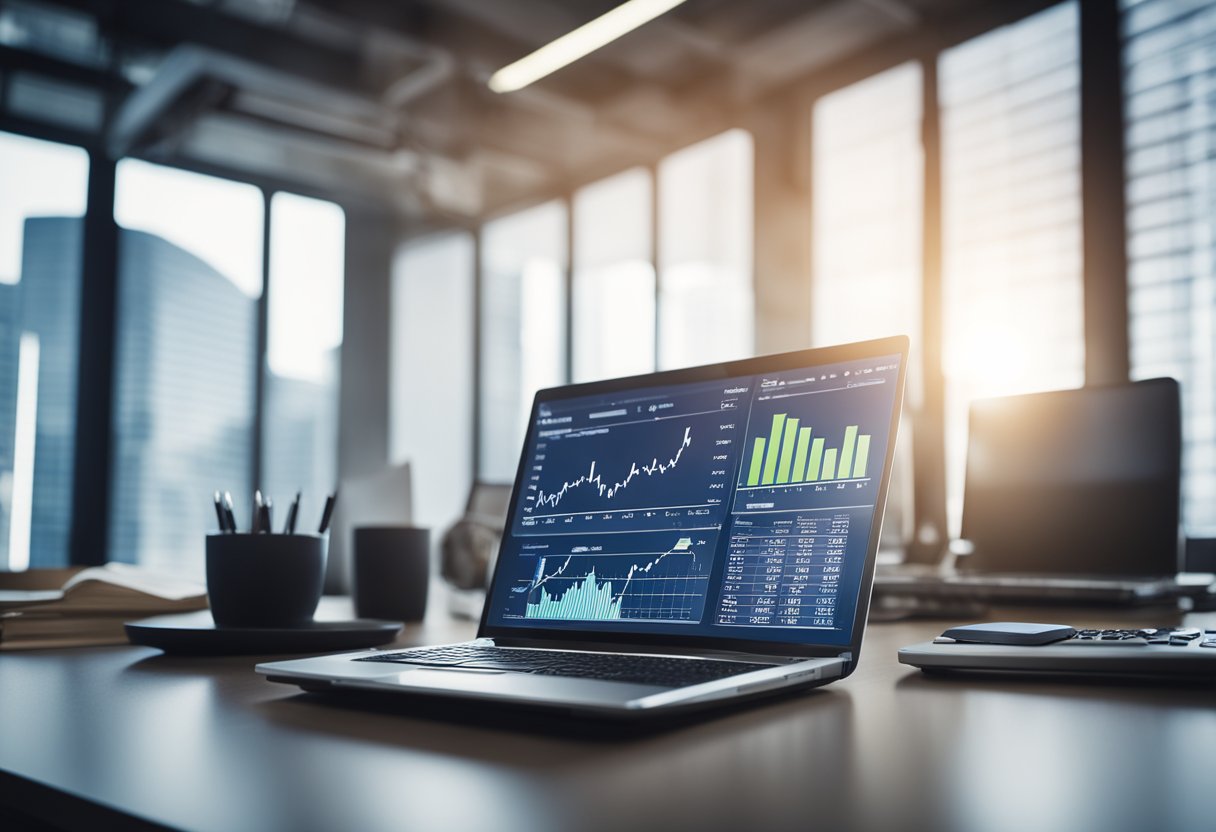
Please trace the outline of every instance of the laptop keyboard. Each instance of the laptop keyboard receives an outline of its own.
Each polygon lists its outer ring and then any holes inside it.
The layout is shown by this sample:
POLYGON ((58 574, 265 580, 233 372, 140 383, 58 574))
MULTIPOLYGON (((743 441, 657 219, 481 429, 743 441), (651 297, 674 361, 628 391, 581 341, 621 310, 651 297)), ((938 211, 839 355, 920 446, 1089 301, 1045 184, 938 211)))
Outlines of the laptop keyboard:
POLYGON ((643 655, 630 655, 509 648, 475 645, 452 645, 382 653, 354 660, 439 667, 493 670, 676 687, 688 686, 773 667, 769 664, 643 655))

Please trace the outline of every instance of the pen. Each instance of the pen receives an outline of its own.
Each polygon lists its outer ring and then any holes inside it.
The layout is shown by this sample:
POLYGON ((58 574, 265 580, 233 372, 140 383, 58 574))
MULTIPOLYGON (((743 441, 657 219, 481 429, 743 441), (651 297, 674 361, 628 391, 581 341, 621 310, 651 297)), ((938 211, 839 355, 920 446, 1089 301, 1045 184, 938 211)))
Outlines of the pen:
POLYGON ((228 530, 232 533, 237 533, 237 527, 235 517, 233 500, 230 492, 224 491, 224 510, 226 517, 228 530))
POLYGON ((255 489, 254 498, 251 520, 251 526, 250 533, 257 533, 261 531, 261 525, 263 502, 263 498, 260 489, 255 489))
POLYGON ((273 500, 267 499, 262 506, 262 512, 259 525, 261 533, 273 534, 272 521, 273 500))
POLYGON ((214 494, 214 503, 218 525, 221 533, 229 533, 229 530, 221 501, 221 496, 218 490, 214 494))
POLYGON ((238 530, 235 519, 234 506, 230 491, 225 491, 223 497, 223 505, 228 527, 234 533, 238 530))
POLYGON ((288 511, 284 529, 284 534, 294 534, 297 520, 299 506, 302 495, 301 491, 297 491, 295 498, 288 511))
POLYGON ((325 533, 329 525, 332 515, 337 495, 336 491, 327 497, 318 531, 319 535, 325 533))

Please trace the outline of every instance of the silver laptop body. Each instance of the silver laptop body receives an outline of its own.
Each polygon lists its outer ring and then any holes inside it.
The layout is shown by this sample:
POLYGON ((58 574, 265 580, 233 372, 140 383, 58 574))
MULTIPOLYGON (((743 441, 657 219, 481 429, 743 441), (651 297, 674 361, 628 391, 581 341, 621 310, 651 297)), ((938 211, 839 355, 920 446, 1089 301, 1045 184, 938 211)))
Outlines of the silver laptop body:
POLYGON ((511 501, 511 508, 476 640, 456 646, 370 651, 258 664, 256 670, 270 680, 324 692, 372 692, 499 702, 619 717, 637 717, 827 683, 851 674, 859 658, 906 374, 908 339, 893 338, 545 390, 536 395, 511 501), (517 663, 614 667, 612 673, 514 669, 517 663))

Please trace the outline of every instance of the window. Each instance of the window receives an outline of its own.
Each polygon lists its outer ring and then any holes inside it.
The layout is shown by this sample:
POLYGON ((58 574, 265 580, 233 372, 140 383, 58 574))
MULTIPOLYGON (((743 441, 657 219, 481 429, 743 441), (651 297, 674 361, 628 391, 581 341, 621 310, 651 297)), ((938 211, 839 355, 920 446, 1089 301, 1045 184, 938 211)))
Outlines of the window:
MULTIPOLYGON (((901 334, 908 334, 913 344, 908 391, 909 410, 920 405, 922 376, 919 371, 922 268, 923 153, 921 140, 922 76, 918 63, 902 65, 821 98, 813 111, 813 238, 812 342, 820 346, 901 334)), ((910 536, 912 523, 912 461, 909 420, 905 420, 897 448, 883 541, 898 545, 910 536)))
POLYGON ((652 261, 652 182, 647 170, 633 169, 580 189, 574 199, 574 231, 573 380, 579 382, 650 372, 655 369, 655 276, 652 261))
POLYGON ((813 121, 813 275, 812 339, 817 346, 902 334, 919 343, 920 319, 923 164, 921 141, 921 71, 917 64, 905 64, 824 97, 815 105, 813 121))
POLYGON ((1132 377, 1174 376, 1182 383, 1184 429, 1183 480, 1184 523, 1188 536, 1216 538, 1216 260, 1211 215, 1216 196, 1211 148, 1216 135, 1212 90, 1216 75, 1211 56, 1216 52, 1216 8, 1206 4, 1148 0, 1124 3, 1129 289, 1129 316, 1132 377))
POLYGON ((664 369, 744 358, 754 353, 754 323, 752 278, 753 156, 751 135, 744 130, 732 130, 669 155, 659 166, 660 291, 659 364, 664 369))
POLYGON ((395 463, 410 461, 413 483, 425 483, 425 488, 414 488, 414 523, 433 529, 434 541, 464 511, 473 469, 471 438, 473 434, 473 356, 472 337, 474 293, 473 282, 473 239, 463 232, 410 242, 399 251, 394 264, 392 286, 390 372, 390 458, 395 463))
POLYGON ((78 148, 0 133, 0 570, 67 565, 72 496, 81 275, 82 216, 86 205, 89 158, 78 148))
POLYGON ((532 400, 536 390, 566 382, 566 293, 565 284, 567 223, 566 210, 561 202, 551 202, 489 222, 484 228, 482 251, 480 382, 481 387, 479 476, 488 482, 513 482, 532 400))
POLYGON ((946 377, 947 501, 951 532, 959 531, 969 403, 976 398, 1080 386, 1084 379, 1080 219, 1078 9, 1071 1, 993 31, 943 53, 940 60, 943 187, 944 370, 946 377))
POLYGON ((262 289, 263 197, 252 186, 124 159, 117 167, 115 218, 121 226, 116 348, 109 557, 113 560, 201 571, 205 530, 214 528, 214 511, 209 498, 216 489, 230 489, 241 507, 248 504, 251 487, 258 298, 262 289))
POLYGON ((272 196, 268 297, 267 366, 264 401, 261 488, 276 504, 280 519, 297 491, 301 493, 300 517, 320 517, 326 496, 337 486, 337 469, 339 355, 343 337, 345 215, 337 204, 280 192, 272 196))

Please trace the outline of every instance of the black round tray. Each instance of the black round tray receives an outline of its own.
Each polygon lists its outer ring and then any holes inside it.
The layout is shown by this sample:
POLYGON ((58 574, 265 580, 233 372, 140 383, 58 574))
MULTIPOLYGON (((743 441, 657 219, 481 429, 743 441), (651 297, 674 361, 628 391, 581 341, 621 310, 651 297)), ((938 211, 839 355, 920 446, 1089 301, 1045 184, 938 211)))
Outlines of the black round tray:
POLYGON ((161 649, 167 653, 185 655, 239 655, 287 653, 332 652, 377 646, 391 642, 402 629, 402 623, 368 619, 358 619, 342 621, 314 621, 304 627, 288 628, 229 628, 216 626, 208 609, 191 613, 160 616, 126 623, 124 627, 130 643, 161 649))

